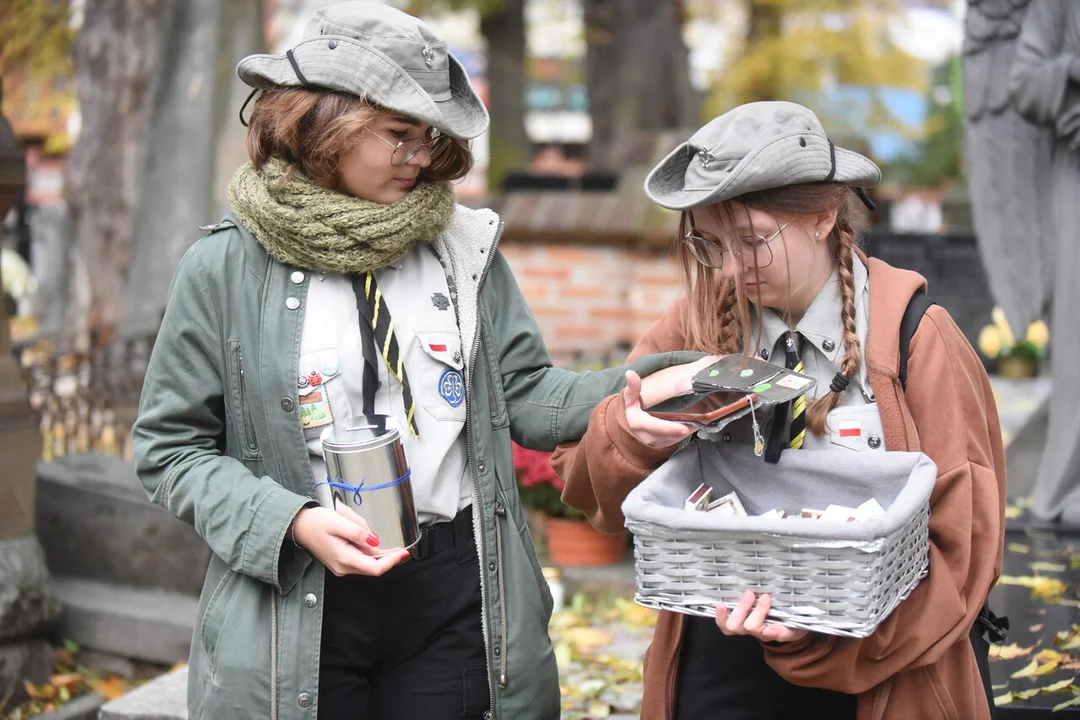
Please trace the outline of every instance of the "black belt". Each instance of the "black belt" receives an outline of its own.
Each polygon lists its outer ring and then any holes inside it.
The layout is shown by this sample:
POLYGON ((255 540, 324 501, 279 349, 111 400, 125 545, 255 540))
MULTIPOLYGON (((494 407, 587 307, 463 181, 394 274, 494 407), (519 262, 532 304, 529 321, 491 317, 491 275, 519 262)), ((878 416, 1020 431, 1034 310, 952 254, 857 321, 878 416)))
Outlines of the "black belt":
POLYGON ((421 528, 421 536, 412 554, 415 560, 425 560, 440 552, 452 548, 457 548, 459 557, 468 557, 470 550, 475 550, 475 544, 473 536, 473 526, 472 511, 471 506, 460 511, 452 521, 438 523, 421 528))

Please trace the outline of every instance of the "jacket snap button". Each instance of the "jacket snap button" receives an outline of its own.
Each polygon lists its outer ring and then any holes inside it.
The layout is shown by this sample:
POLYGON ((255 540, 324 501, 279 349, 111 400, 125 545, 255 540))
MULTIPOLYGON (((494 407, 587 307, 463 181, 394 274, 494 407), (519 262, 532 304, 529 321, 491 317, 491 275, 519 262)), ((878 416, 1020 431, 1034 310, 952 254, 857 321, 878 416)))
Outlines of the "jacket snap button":
POLYGON ((881 446, 881 441, 879 437, 875 435, 871 435, 868 439, 868 444, 871 449, 877 449, 881 446))
POLYGON ((495 647, 494 649, 494 653, 497 657, 501 655, 501 648, 499 647, 495 647))
POLYGON ((494 715, 492 711, 489 710, 484 712, 483 719, 486 720, 494 720, 494 715))
POLYGON ((769 356, 769 350, 765 348, 761 348, 760 355, 762 359, 767 360, 768 360, 769 356))
POLYGON ((299 308, 300 302, 298 298, 290 296, 285 301, 286 307, 290 310, 295 310, 299 308))
POLYGON ((314 607, 317 603, 317 596, 313 593, 308 593, 304 598, 304 605, 308 608, 314 607))
POLYGON ((496 568, 496 564, 493 560, 492 562, 489 562, 488 567, 489 571, 494 572, 496 568))
POLYGON ((291 281, 295 284, 300 284, 304 282, 305 278, 305 274, 301 271, 295 271, 290 275, 291 281))
POLYGON ((730 443, 731 441, 731 434, 729 433, 724 433, 722 437, 722 441, 725 443, 730 443))
POLYGON ((479 473, 484 473, 486 469, 486 464, 482 462, 478 464, 477 468, 479 473))
POLYGON ((283 397, 280 404, 283 411, 286 412, 292 412, 294 408, 294 404, 293 400, 289 397, 283 397))
POLYGON ((311 706, 312 702, 312 698, 310 694, 306 692, 301 692, 298 696, 297 701, 299 706, 303 708, 307 708, 311 706))
POLYGON ((830 339, 825 339, 822 344, 823 349, 827 352, 832 352, 835 348, 835 343, 830 339))

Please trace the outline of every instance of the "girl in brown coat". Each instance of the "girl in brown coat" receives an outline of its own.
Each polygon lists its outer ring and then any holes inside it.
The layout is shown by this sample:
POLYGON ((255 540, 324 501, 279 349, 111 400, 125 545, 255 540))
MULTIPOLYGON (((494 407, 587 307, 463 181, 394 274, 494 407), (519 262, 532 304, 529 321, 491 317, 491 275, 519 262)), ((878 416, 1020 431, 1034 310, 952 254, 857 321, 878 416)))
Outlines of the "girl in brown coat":
MULTIPOLYGON (((755 354, 782 362, 790 340, 795 342, 804 372, 818 379, 803 411, 776 420, 784 425, 763 435, 784 449, 845 447, 853 451, 919 450, 935 461, 939 473, 931 499, 929 574, 869 637, 856 639, 798 630, 767 622, 770 596, 747 593, 732 611, 720 606, 714 620, 662 612, 645 663, 644 720, 695 718, 751 719, 814 718, 873 720, 984 720, 992 714, 968 633, 1000 572, 1004 529, 1005 483, 1001 434, 991 388, 981 362, 946 311, 935 305, 926 312, 910 344, 906 390, 898 380, 900 321, 913 294, 926 290, 922 277, 864 256, 857 248, 857 198, 881 176, 867 158, 833 146, 810 110, 789 102, 745 104, 712 121, 660 163, 646 180, 646 191, 657 204, 683 212, 679 256, 689 291, 641 340, 632 355, 676 350, 755 354), (861 428, 857 438, 838 433, 840 423, 861 428)), ((689 389, 689 379, 708 359, 690 368, 672 368, 643 380, 628 372, 626 390, 598 404, 582 442, 559 448, 552 462, 566 481, 565 502, 586 512, 600 530, 617 531, 624 525, 620 504, 637 484, 668 458, 692 430, 683 425, 659 420, 645 413, 640 397, 669 397, 689 389)), ((753 442, 746 418, 727 427, 719 442, 753 442)))

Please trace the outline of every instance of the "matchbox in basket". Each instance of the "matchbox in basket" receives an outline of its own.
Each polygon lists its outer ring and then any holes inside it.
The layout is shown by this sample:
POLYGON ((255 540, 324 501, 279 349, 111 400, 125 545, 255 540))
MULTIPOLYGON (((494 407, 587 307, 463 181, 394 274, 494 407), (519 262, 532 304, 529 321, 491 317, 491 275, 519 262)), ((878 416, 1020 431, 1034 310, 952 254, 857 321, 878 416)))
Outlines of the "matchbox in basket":
POLYGON ((920 452, 855 452, 844 449, 787 451, 776 464, 765 463, 749 446, 695 439, 636 487, 621 506, 634 539, 637 590, 635 600, 645 606, 712 618, 721 603, 732 609, 747 589, 773 596, 768 620, 796 628, 852 637, 866 637, 910 593, 927 573, 929 558, 929 499, 938 473, 932 460, 920 452), (855 507, 873 497, 886 512, 866 522, 837 522, 799 517, 755 517, 770 510, 824 507, 831 504, 855 507), (748 516, 698 512, 684 509, 684 501, 702 483, 712 486, 714 498, 736 491, 748 516))

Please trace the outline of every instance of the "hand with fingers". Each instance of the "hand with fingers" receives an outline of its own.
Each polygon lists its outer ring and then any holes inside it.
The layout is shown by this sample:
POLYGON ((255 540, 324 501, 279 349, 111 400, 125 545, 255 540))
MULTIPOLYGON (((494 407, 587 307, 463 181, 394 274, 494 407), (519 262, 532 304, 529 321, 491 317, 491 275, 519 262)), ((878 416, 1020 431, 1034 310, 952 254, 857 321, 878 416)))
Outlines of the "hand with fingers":
POLYGON ((693 363, 669 367, 652 374, 643 379, 635 371, 626 371, 626 385, 623 391, 623 397, 626 413, 627 426, 637 439, 647 446, 656 449, 666 448, 677 444, 694 432, 694 428, 682 423, 658 419, 648 414, 644 409, 665 400, 692 392, 693 377, 700 371, 719 360, 719 356, 706 356, 693 363))
POLYGON ((336 511, 321 507, 301 509, 294 520, 293 534, 297 543, 308 551, 336 576, 355 574, 374 576, 380 576, 409 556, 409 552, 405 549, 373 558, 378 552, 379 539, 369 528, 365 520, 345 505, 338 504, 336 511))
POLYGON ((771 597, 768 593, 757 596, 748 589, 734 609, 729 613, 726 606, 718 606, 716 613, 716 622, 723 635, 750 635, 763 642, 789 643, 803 639, 809 632, 805 630, 795 629, 774 623, 765 622, 771 606, 771 597))

